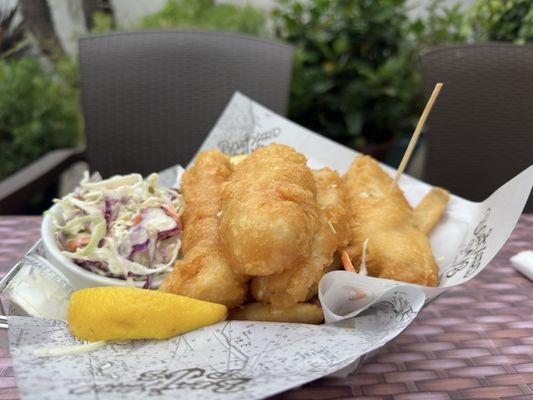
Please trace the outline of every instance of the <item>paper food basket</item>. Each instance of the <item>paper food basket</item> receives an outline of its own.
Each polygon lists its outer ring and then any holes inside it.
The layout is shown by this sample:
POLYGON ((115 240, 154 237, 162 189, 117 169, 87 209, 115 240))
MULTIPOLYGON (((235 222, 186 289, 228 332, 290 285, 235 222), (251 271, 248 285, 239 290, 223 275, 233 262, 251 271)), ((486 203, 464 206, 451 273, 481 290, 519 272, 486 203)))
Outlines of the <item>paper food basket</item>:
MULTIPOLYGON (((23 399, 116 399, 148 397, 158 399, 201 399, 210 398, 233 399, 264 398, 330 374, 343 376, 356 372, 363 358, 391 340, 413 321, 420 309, 444 293, 450 287, 462 284, 476 276, 500 250, 516 224, 530 193, 533 182, 533 165, 505 184, 483 202, 475 203, 453 195, 443 217, 430 236, 432 249, 440 267, 440 285, 432 288, 375 278, 343 271, 329 272, 320 282, 319 295, 327 324, 313 325, 243 321, 226 321, 163 341, 145 340, 109 344, 91 353, 49 358, 37 358, 32 354, 38 348, 81 343, 69 334, 65 322, 49 315, 44 318, 25 316, 19 307, 13 306, 9 317, 0 317, 0 324, 9 328, 10 348, 20 393, 23 399), (354 288, 363 289, 370 300, 363 305, 351 299, 354 288)), ((332 167, 342 174, 346 171, 357 153, 306 129, 278 115, 243 95, 236 92, 199 151, 216 148, 230 155, 243 154, 273 142, 289 145, 305 155, 311 168, 332 167)), ((0 291, 13 281, 30 282, 35 276, 52 281, 55 292, 67 298, 72 289, 67 278, 54 272, 41 245, 37 244, 0 282, 0 291)), ((404 174, 398 183, 411 205, 415 205, 432 187, 404 174)), ((180 175, 175 167, 161 174, 162 181, 171 182, 180 175)), ((52 301, 50 295, 42 292, 42 302, 52 301)), ((392 175, 395 170, 383 166, 392 175)))

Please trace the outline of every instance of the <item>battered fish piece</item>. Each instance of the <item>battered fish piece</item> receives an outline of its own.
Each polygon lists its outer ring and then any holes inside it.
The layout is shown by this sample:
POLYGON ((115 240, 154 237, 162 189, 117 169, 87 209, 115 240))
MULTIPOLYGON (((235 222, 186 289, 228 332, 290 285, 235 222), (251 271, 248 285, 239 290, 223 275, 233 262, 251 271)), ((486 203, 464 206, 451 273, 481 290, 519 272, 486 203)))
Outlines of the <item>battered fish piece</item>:
POLYGON ((290 147, 277 144, 272 144, 255 151, 237 165, 222 195, 222 212, 219 232, 222 252, 236 273, 257 276, 269 275, 301 265, 309 256, 318 224, 318 209, 315 198, 316 193, 315 182, 306 162, 306 158, 290 147))
POLYGON ((160 290, 212 302, 223 304, 230 308, 238 306, 244 302, 246 295, 246 277, 235 273, 230 266, 220 250, 218 233, 219 227, 218 213, 220 213, 222 189, 232 174, 229 158, 218 151, 206 151, 198 155, 193 166, 185 171, 182 181, 181 190, 185 204, 183 219, 184 225, 182 247, 184 258, 176 262, 174 269, 165 279, 161 285, 160 290))
POLYGON ((304 301, 316 295, 318 282, 324 274, 325 268, 332 264, 335 251, 340 247, 346 246, 348 240, 347 219, 346 208, 344 204, 341 188, 341 179, 338 173, 328 168, 313 171, 317 189, 316 200, 319 207, 319 227, 314 239, 310 256, 302 265, 296 265, 292 268, 277 274, 261 277, 252 278, 251 289, 252 294, 256 300, 271 303, 274 308, 287 308, 304 301))
POLYGON ((392 179, 383 171, 375 160, 368 156, 363 156, 355 159, 350 168, 343 178, 343 188, 350 216, 349 228, 350 232, 350 243, 346 250, 356 266, 361 265, 362 247, 363 242, 368 239, 365 257, 366 267, 369 275, 377 277, 429 286, 436 286, 438 282, 438 268, 427 237, 417 226, 413 212, 400 189, 396 186, 389 192, 392 179))

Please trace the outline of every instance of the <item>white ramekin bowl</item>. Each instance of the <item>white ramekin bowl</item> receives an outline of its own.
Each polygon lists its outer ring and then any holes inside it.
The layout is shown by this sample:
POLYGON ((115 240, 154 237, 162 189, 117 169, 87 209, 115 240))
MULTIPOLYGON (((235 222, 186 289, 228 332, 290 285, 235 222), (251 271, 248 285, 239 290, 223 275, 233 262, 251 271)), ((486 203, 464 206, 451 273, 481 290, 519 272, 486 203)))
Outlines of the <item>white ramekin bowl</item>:
MULTIPOLYGON (((51 216, 47 213, 44 217, 41 227, 41 235, 44 245, 46 258, 51 263, 62 272, 63 272, 75 290, 89 287, 106 286, 129 286, 125 280, 106 277, 93 273, 77 265, 70 259, 63 255, 57 244, 54 233, 54 229, 51 216)), ((161 275, 152 281, 152 288, 157 288, 160 284, 163 278, 161 275)), ((56 213, 60 212, 60 205, 55 205, 50 209, 50 213, 56 213)), ((134 284, 137 287, 143 287, 144 281, 135 281, 134 284)))

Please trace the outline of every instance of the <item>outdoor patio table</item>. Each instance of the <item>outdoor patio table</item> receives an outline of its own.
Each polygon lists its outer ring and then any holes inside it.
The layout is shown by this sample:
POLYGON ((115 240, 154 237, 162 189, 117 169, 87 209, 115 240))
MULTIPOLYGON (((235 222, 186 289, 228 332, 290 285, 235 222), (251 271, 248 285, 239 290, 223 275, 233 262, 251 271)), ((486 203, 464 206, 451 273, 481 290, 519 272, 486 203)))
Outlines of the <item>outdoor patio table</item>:
MULTIPOLYGON (((493 261, 480 275, 466 284, 452 288, 445 295, 423 310, 410 327, 374 355, 368 358, 356 375, 345 378, 324 378, 277 396, 276 399, 343 399, 352 398, 405 400, 410 399, 450 399, 495 398, 533 399, 533 283, 515 271, 510 265, 509 258, 520 251, 533 248, 533 214, 523 214, 510 239, 493 261)), ((0 278, 24 254, 39 237, 41 217, 0 217, 0 278)), ((8 347, 7 330, 0 330, 0 400, 19 399, 8 347)))

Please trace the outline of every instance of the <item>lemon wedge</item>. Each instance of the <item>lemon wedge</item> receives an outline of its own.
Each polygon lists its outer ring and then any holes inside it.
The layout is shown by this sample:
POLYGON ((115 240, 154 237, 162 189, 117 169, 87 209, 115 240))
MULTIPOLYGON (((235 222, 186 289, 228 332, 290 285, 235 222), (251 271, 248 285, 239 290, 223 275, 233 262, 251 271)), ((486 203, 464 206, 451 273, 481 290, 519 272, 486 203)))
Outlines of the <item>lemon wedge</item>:
POLYGON ((168 293, 131 287, 98 287, 79 290, 73 293, 69 302, 67 314, 67 320, 72 334, 79 339, 89 341, 101 341, 139 339, 164 339, 224 320, 227 314, 226 306, 168 293))

